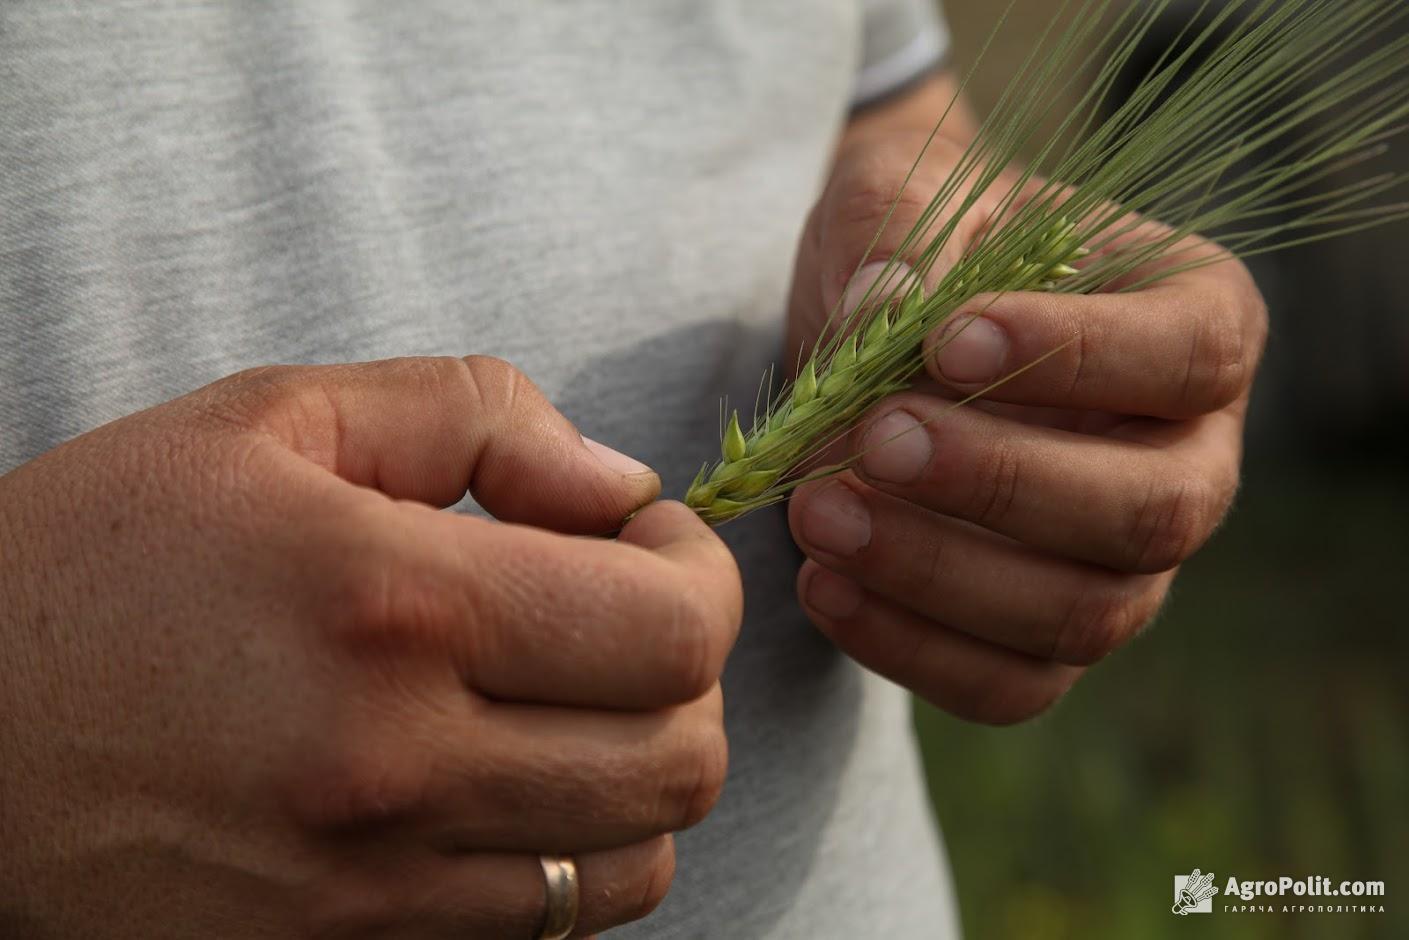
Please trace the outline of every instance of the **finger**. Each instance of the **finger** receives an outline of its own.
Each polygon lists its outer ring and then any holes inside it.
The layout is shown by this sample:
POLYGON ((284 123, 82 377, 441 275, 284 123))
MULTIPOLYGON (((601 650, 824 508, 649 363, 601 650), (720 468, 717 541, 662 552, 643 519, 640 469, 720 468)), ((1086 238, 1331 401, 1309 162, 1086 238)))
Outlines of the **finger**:
POLYGON ((1045 711, 1070 688, 1083 670, 1017 653, 925 619, 866 590, 848 578, 810 561, 803 564, 798 580, 798 597, 814 622, 837 646, 864 666, 908 688, 932 704, 965 719, 1000 726, 1025 720, 1045 711))
POLYGON ((1043 659, 1075 665, 1090 665, 1125 643, 1156 614, 1173 575, 1129 575, 1044 554, 960 520, 951 519, 876 490, 850 475, 798 490, 789 511, 794 536, 810 558, 919 615, 996 644, 1043 659))
POLYGON ((411 358, 338 366, 254 370, 202 391, 200 398, 224 416, 272 434, 287 446, 352 483, 377 489, 388 495, 443 506, 454 504, 470 491, 481 505, 500 518, 572 532, 595 533, 616 529, 630 512, 657 496, 660 480, 647 466, 583 438, 522 373, 501 360, 473 355, 467 358, 411 358))
MULTIPOLYGON (((493 938, 538 936, 543 926, 547 900, 544 876, 537 854, 475 853, 446 856, 430 854, 409 859, 397 856, 394 864, 365 862, 339 870, 321 886, 314 901, 310 927, 315 936, 363 936, 396 930, 395 937, 493 938)), ((632 845, 576 855, 574 861, 579 876, 579 910, 573 937, 583 937, 646 917, 664 899, 674 875, 675 859, 672 837, 660 836, 632 845)))
POLYGON ((416 820, 411 830, 441 850, 578 852, 628 844, 696 825, 713 807, 722 789, 729 759, 722 723, 722 696, 717 687, 695 703, 653 713, 600 712, 545 707, 494 705, 465 713, 458 727, 429 718, 430 728, 407 760, 429 768, 410 814, 416 820))
POLYGON ((1176 419, 1214 412, 1246 396, 1262 351, 1267 331, 1265 306, 1244 266, 1230 262, 1183 273, 1137 292, 1092 294, 1015 293, 977 297, 926 340, 925 368, 934 377, 960 393, 972 393, 1050 354, 1049 358, 998 386, 988 395, 996 400, 1032 405, 1095 410, 1176 419))
POLYGON ((650 709, 691 701, 716 684, 742 619, 742 589, 737 567, 726 546, 695 515, 679 503, 655 503, 640 512, 615 541, 565 537, 548 531, 437 512, 424 507, 383 501, 363 506, 348 518, 312 522, 302 537, 325 547, 320 553, 346 560, 325 581, 311 585, 317 615, 346 649, 374 654, 378 661, 420 661, 427 654, 456 671, 456 683, 496 700, 613 708, 650 709))
POLYGON ((688 828, 704 817, 719 798, 727 769, 728 750, 722 722, 722 695, 718 688, 688 705, 646 713, 495 704, 469 698, 431 697, 355 709, 357 722, 346 721, 295 758, 286 798, 290 812, 313 831, 382 839, 394 846, 421 845, 443 852, 491 851, 575 853, 621 846, 688 828))
POLYGON ((1159 430, 1178 435, 1159 446, 1128 436, 1093 436, 1023 423, 909 392, 886 401, 851 436, 853 453, 860 454, 856 472, 865 482, 883 491, 946 515, 968 520, 1039 549, 1125 571, 1152 573, 1175 568, 1202 546, 1226 514, 1237 488, 1241 450, 1241 422, 1235 414, 1220 412, 1159 430))
POLYGON ((389 847, 428 846, 442 852, 490 851, 576 853, 625 845, 693 826, 713 807, 722 789, 729 759, 719 686, 690 704, 649 712, 626 712, 489 703, 474 696, 443 696, 432 681, 395 700, 363 693, 330 721, 327 732, 291 755, 283 799, 289 813, 308 829, 331 836, 383 840, 389 847))

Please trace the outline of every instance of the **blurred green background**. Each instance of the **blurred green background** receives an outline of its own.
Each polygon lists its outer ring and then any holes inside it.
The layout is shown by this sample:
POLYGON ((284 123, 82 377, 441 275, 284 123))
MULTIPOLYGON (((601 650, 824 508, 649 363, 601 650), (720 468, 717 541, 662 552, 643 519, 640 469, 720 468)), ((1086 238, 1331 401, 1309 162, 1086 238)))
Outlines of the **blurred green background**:
MULTIPOLYGON (((968 726, 920 704, 916 717, 936 809, 946 835, 968 937, 1055 940, 1059 938, 1409 938, 1409 644, 1401 594, 1409 575, 1409 464, 1403 431, 1409 430, 1409 284, 1402 256, 1409 230, 1402 226, 1260 262, 1254 270, 1272 306, 1273 334, 1254 409, 1244 489, 1233 515, 1208 548, 1187 566, 1162 617, 1140 640, 1094 669, 1052 713, 1017 729, 968 726), (1316 876, 1386 881, 1385 914, 1234 914, 1221 912, 1221 893, 1212 916, 1180 918, 1171 914, 1173 875, 1211 869, 1221 889, 1228 877, 1316 876)), ((945 0, 961 70, 987 36, 1004 3, 945 0)), ((991 52, 993 63, 1016 62, 1057 2, 1021 0, 1019 15, 991 52)), ((972 95, 981 111, 1007 78, 1001 66, 980 75, 972 95)))

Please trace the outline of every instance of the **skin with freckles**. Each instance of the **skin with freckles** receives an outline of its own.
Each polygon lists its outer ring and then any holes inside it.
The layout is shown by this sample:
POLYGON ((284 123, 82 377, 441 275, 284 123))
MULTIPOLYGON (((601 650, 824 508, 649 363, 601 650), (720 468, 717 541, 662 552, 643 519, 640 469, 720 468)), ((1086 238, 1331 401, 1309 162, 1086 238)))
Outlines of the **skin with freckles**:
MULTIPOLYGON (((798 489, 790 505, 791 532, 808 557, 798 576, 799 599, 819 628, 856 659, 960 717, 1000 724, 1024 720, 1049 708, 1090 667, 1130 640, 1156 616, 1179 566, 1206 541, 1229 509, 1238 484, 1244 416, 1267 331, 1265 307, 1245 268, 1233 260, 1178 275, 1130 294, 1018 294, 978 298, 925 341, 925 374, 913 388, 878 405, 829 457, 860 456, 854 470, 798 489), (950 411, 951 404, 1055 350, 1049 359, 1000 386, 981 404, 950 411)), ((862 294, 958 160, 975 126, 962 102, 940 131, 903 194, 904 177, 956 87, 939 75, 922 87, 853 121, 839 148, 830 183, 812 212, 799 249, 790 305, 790 349, 809 344, 828 326, 828 312, 862 294), (864 253, 899 193, 893 218, 869 257, 864 253)), ((930 277, 937 282, 995 205, 986 195, 930 277)))

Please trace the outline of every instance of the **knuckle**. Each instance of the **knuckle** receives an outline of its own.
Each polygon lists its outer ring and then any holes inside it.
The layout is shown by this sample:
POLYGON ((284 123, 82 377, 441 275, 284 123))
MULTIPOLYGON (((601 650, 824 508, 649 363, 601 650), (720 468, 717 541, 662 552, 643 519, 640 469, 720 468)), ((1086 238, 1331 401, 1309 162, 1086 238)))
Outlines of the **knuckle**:
POLYGON ((1113 653, 1135 635, 1153 612, 1137 594, 1128 588, 1106 587, 1080 591, 1069 605, 1059 624, 1049 657, 1052 661, 1079 666, 1093 665, 1113 653))
POLYGON ((428 777, 421 763, 407 749, 368 740, 362 737, 333 748, 296 778, 291 788, 290 801, 295 816, 312 829, 334 831, 406 818, 424 803, 428 777))
POLYGON ((1244 318, 1233 299, 1218 296, 1205 298, 1198 304, 1184 375, 1181 405, 1185 413, 1194 415, 1212 412, 1231 404, 1242 395, 1250 381, 1253 363, 1249 353, 1249 338, 1244 318))
POLYGON ((248 369, 235 373, 212 386, 206 401, 206 412, 218 421, 244 429, 294 427, 315 411, 320 415, 325 414, 328 403, 326 392, 315 378, 317 371, 314 367, 290 366, 263 366, 248 369))
POLYGON ((825 220, 822 230, 822 243, 826 248, 828 274, 839 287, 844 287, 882 223, 886 223, 886 230, 873 248, 872 257, 882 257, 889 253, 901 234, 908 231, 925 212, 932 192, 926 183, 916 178, 907 179, 914 154, 901 155, 893 146, 873 146, 863 154, 847 161, 836 177, 825 201, 825 220))
POLYGON ((728 758, 727 743, 721 726, 713 723, 707 730, 700 733, 698 739, 688 750, 677 771, 666 784, 665 802, 673 808, 674 831, 688 829, 703 820, 717 803, 722 792, 727 774, 728 758))
POLYGON ((904 173, 898 173, 890 166, 874 165, 855 175, 839 195, 834 210, 836 219, 846 225, 876 225, 889 214, 893 222, 918 216, 929 202, 912 188, 904 186, 904 173))
POLYGON ((999 445, 991 449, 979 461, 972 475, 972 489, 968 518, 984 526, 997 526, 1009 515, 1019 488, 1020 472, 1019 462, 1008 447, 999 445))
POLYGON ((714 617, 714 636, 720 647, 718 651, 720 669, 741 627, 744 613, 744 592, 742 576, 737 560, 726 544, 711 532, 703 536, 711 542, 715 556, 718 560, 719 577, 711 583, 710 595, 714 617))
POLYGON ((526 380, 522 372, 505 360, 493 356, 473 355, 465 357, 441 356, 410 357, 392 362, 397 380, 429 396, 442 396, 457 402, 464 401, 467 413, 493 413, 512 406, 526 380))
POLYGON ((382 658, 389 653, 440 647, 445 643, 454 615, 446 592, 428 576, 390 558, 384 557, 357 567, 340 583, 332 628, 345 650, 382 658))
POLYGON ((497 357, 481 355, 473 355, 464 358, 447 360, 446 373, 442 378, 448 384, 453 383, 465 386, 472 396, 486 408, 496 410, 508 410, 528 382, 525 375, 508 361, 497 357))
POLYGON ((388 633, 394 617, 393 611, 396 595, 392 582, 394 577, 390 569, 382 565, 370 564, 367 568, 345 578, 338 591, 340 602, 333 626, 349 639, 388 633))
POLYGON ((1094 360, 1091 348, 1091 340, 1086 330, 1079 329, 1074 332, 1074 340, 1064 358, 1067 363, 1065 367, 1069 376, 1064 398, 1071 401, 1079 401, 1087 391, 1093 374, 1098 374, 1100 370, 1087 368, 1094 360))
POLYGON ((1210 485, 1193 475, 1171 480, 1160 480, 1152 483, 1143 503, 1136 515, 1128 537, 1130 570, 1141 573, 1157 573, 1172 570, 1194 554, 1209 534, 1217 517, 1221 514, 1210 485))
MULTIPOLYGON (((858 659, 875 645, 875 638, 871 621, 874 612, 867 609, 864 599, 861 608, 849 616, 838 618, 827 617, 823 618, 809 616, 814 627, 836 647, 853 658, 858 659)), ((800 595, 799 599, 803 604, 807 603, 805 598, 800 595)))
POLYGON ((662 676, 678 702, 692 701, 707 693, 718 680, 727 650, 724 634, 727 628, 727 621, 716 604, 698 585, 688 585, 673 593, 667 629, 662 638, 662 676))
POLYGON ((267 365, 245 368, 229 375, 215 385, 220 388, 231 390, 257 391, 266 390, 283 384, 294 379, 304 371, 304 367, 283 365, 267 365))
POLYGON ((952 569, 956 547, 955 540, 941 535, 927 534, 907 541, 902 550, 908 558, 899 565, 898 570, 883 573, 873 569, 873 575, 894 586, 898 596, 924 598, 934 596, 935 585, 944 583, 944 573, 952 569))
POLYGON ((430 393, 459 387, 473 382, 475 375, 465 359, 447 356, 425 356, 400 359, 392 363, 401 380, 417 388, 424 388, 430 393))

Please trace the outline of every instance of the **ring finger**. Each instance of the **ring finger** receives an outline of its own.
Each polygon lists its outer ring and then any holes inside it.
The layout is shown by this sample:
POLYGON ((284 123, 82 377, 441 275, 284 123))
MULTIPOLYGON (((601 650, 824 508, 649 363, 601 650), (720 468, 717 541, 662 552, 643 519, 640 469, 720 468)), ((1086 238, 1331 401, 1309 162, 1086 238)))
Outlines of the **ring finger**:
MULTIPOLYGON (((325 883, 314 903, 312 916, 319 936, 387 936, 423 938, 537 938, 543 929, 548 898, 544 875, 537 854, 472 853, 468 854, 431 854, 389 863, 379 853, 377 862, 363 861, 344 869, 325 883)), ((584 937, 639 919, 650 913, 664 898, 674 875, 675 857, 672 837, 664 835, 623 847, 578 854, 572 858, 579 878, 579 906, 572 937, 584 937)))
POLYGON ((799 595, 817 626, 841 649, 864 666, 906 687, 931 703, 965 719, 1003 726, 1029 718, 1051 706, 1078 679, 1083 669, 1026 656, 925 619, 900 606, 868 592, 848 579, 808 560, 802 567, 798 581, 799 595))
POLYGON ((507 704, 467 705, 464 711, 430 719, 438 725, 413 753, 430 768, 417 799, 410 831, 412 838, 444 851, 578 852, 626 845, 693 826, 711 809, 723 787, 727 766, 727 745, 722 726, 722 698, 717 685, 711 693, 688 705, 648 713, 614 712, 507 704))

